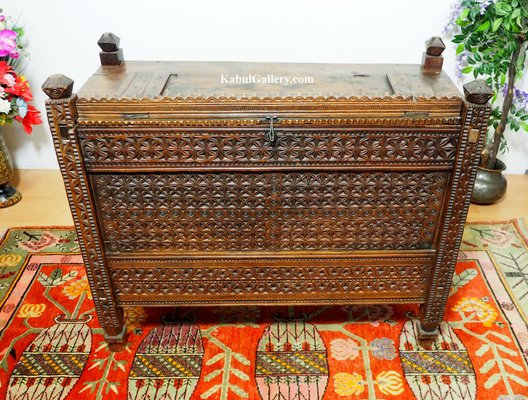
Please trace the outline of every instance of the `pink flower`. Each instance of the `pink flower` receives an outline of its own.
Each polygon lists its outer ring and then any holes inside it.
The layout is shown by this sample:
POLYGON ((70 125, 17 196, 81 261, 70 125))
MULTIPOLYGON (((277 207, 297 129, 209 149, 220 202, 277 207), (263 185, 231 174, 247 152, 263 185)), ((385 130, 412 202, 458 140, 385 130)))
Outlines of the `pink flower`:
POLYGON ((337 360, 343 361, 348 359, 352 360, 359 356, 360 346, 356 342, 351 339, 345 339, 339 338, 331 341, 330 347, 332 356, 337 360))
POLYGON ((15 78, 12 74, 8 73, 6 73, 3 77, 1 81, 7 85, 8 87, 12 87, 15 83, 15 78))
MULTIPOLYGON (((27 102, 32 101, 32 95, 30 90, 28 82, 23 76, 19 75, 15 77, 17 78, 13 78, 13 82, 12 84, 8 82, 8 87, 5 89, 6 93, 12 94, 23 99, 27 102)), ((10 73, 5 75, 11 75, 10 73)), ((7 78, 4 76, 4 80, 7 78)))
POLYGON ((18 53, 16 50, 17 46, 16 41, 17 37, 17 33, 13 31, 8 29, 3 29, 5 30, 0 31, 0 57, 10 56, 15 58, 18 53))

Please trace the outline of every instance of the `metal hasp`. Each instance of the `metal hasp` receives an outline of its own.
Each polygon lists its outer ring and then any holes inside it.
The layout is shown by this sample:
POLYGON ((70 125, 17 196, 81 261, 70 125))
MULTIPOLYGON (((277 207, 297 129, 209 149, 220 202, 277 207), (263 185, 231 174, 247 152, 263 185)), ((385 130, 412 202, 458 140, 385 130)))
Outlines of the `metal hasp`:
POLYGON ((274 123, 278 122, 278 117, 276 116, 267 116, 266 115, 265 120, 270 122, 270 126, 268 131, 265 137, 271 144, 275 143, 276 139, 276 133, 274 127, 274 123))

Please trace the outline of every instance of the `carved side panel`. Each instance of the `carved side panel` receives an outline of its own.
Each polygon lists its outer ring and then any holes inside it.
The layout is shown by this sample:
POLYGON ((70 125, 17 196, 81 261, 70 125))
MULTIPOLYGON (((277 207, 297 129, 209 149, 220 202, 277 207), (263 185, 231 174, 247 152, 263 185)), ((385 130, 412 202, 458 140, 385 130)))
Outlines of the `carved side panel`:
POLYGON ((490 106, 465 103, 464 112, 464 124, 462 130, 462 134, 451 185, 451 192, 445 214, 438 253, 429 285, 427 301, 421 312, 422 327, 426 330, 434 330, 443 317, 461 241, 468 210, 477 167, 491 110, 490 106), (479 140, 470 140, 470 131, 475 129, 479 131, 479 140))
POLYGON ((76 103, 77 96, 74 95, 63 99, 47 100, 46 105, 49 123, 56 151, 76 229, 82 254, 91 288, 98 317, 107 334, 114 335, 121 333, 123 327, 121 314, 122 310, 117 308, 108 271, 105 265, 105 257, 101 239, 96 226, 93 203, 87 185, 87 180, 82 160, 79 153, 76 135, 76 120, 77 116, 76 103))
POLYGON ((202 251, 356 250, 426 249, 432 246, 449 177, 449 171, 430 172, 268 172, 218 173, 96 174, 91 176, 96 201, 107 248, 111 252, 153 251, 157 250, 202 251))

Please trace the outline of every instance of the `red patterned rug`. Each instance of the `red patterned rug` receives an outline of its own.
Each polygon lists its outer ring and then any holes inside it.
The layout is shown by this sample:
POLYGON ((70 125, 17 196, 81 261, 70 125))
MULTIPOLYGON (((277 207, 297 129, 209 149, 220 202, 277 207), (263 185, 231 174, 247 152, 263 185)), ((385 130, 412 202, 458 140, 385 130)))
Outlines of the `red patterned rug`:
POLYGON ((117 353, 110 352, 102 338, 74 232, 69 228, 19 228, 6 231, 0 246, 0 399, 255 399, 278 400, 347 399, 490 399, 513 400, 528 399, 528 243, 522 222, 518 220, 501 223, 471 224, 467 226, 446 315, 438 340, 424 348, 417 342, 412 320, 418 310, 415 306, 272 307, 180 308, 177 321, 164 309, 128 308, 126 312, 129 336, 125 349, 117 353))

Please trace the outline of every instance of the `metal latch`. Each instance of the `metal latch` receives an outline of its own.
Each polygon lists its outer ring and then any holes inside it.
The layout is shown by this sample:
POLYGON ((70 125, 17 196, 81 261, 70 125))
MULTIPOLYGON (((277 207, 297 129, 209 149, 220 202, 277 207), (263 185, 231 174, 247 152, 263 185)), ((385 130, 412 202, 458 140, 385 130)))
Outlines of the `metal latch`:
POLYGON ((278 117, 276 116, 266 116, 264 121, 269 121, 270 125, 268 132, 266 134, 265 139, 272 143, 276 142, 276 133, 274 129, 274 123, 278 122, 278 117))

